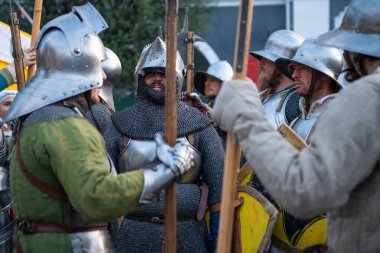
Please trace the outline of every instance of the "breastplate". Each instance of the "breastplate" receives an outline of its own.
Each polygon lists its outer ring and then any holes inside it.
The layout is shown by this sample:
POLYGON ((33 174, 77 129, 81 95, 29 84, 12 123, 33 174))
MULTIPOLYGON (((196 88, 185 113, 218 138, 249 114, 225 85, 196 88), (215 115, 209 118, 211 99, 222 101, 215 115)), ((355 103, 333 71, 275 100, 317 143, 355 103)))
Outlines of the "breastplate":
POLYGON ((270 124, 272 125, 273 129, 277 129, 281 124, 289 124, 286 119, 285 114, 286 103, 288 102, 290 95, 294 93, 296 91, 289 93, 289 95, 285 99, 282 104, 280 108, 278 110, 278 107, 283 97, 287 94, 288 90, 289 89, 287 89, 273 94, 271 94, 267 97, 263 103, 263 107, 267 118, 270 124))
MULTIPOLYGON (((149 164, 157 160, 156 149, 156 142, 152 140, 153 141, 148 141, 129 139, 128 143, 126 147, 120 156, 118 161, 119 169, 120 173, 131 171, 143 168, 149 164)), ((193 183, 199 179, 201 173, 202 159, 202 154, 191 145, 191 149, 193 154, 193 160, 194 166, 185 174, 184 174, 179 183, 193 183)), ((181 139, 185 139, 186 142, 188 142, 186 138, 178 138, 177 140, 181 139)))
POLYGON ((302 139, 307 140, 308 137, 311 130, 315 124, 318 118, 316 117, 312 117, 314 118, 306 119, 299 118, 292 124, 292 128, 302 139))

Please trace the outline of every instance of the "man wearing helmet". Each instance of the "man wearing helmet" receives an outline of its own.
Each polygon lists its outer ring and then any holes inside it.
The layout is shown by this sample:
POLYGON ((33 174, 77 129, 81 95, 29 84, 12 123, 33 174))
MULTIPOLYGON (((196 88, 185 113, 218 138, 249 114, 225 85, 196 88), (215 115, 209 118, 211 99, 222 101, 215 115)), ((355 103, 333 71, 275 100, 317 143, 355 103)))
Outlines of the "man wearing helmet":
POLYGON ((277 68, 284 74, 295 80, 295 87, 298 94, 301 98, 299 104, 301 114, 291 123, 291 127, 308 143, 309 143, 317 121, 320 116, 327 108, 330 103, 335 97, 341 86, 337 80, 342 69, 343 61, 342 55, 338 49, 324 46, 313 39, 307 39, 302 44, 295 55, 292 59, 280 58, 276 61, 277 68))
MULTIPOLYGON (((211 233, 210 240, 215 241, 217 235, 219 212, 219 204, 221 197, 224 153, 221 141, 211 123, 210 119, 194 108, 181 101, 177 103, 177 138, 192 144, 192 149, 194 153, 192 169, 177 183, 177 252, 208 252, 207 238, 208 234, 204 214, 206 207, 209 206, 211 213, 211 233), (207 199, 207 187, 209 190, 207 199), (202 181, 204 183, 201 190, 202 181)), ((109 151, 120 173, 131 171, 155 160, 155 154, 151 152, 154 147, 154 132, 164 131, 166 79, 165 75, 166 63, 166 44, 158 37, 143 49, 135 71, 138 84, 135 105, 115 113, 111 117, 115 127, 115 132, 104 135, 110 149, 109 151)), ((151 205, 143 206, 132 213, 126 215, 121 225, 118 244, 118 252, 161 252, 165 243, 164 224, 164 195, 162 191, 151 205)), ((180 90, 184 73, 184 66, 180 56, 177 51, 176 67, 178 91, 180 90)))
POLYGON ((201 94, 205 96, 208 100, 208 104, 212 107, 214 103, 214 101, 218 94, 221 88, 222 82, 227 81, 232 79, 233 74, 233 70, 230 64, 226 61, 217 61, 209 66, 206 72, 200 71, 197 72, 194 78, 194 85, 196 90, 201 94))
MULTIPOLYGON (((307 39, 302 43, 294 57, 290 59, 280 58, 276 60, 276 66, 283 74, 295 80, 295 87, 298 94, 301 98, 299 102, 299 106, 301 113, 290 125, 297 134, 309 144, 318 119, 324 112, 335 97, 340 88, 340 85, 337 80, 342 68, 342 55, 338 49, 322 45, 313 39, 307 39)), ((326 218, 325 214, 316 216, 309 219, 298 219, 287 212, 281 206, 277 206, 280 210, 280 225, 278 221, 274 233, 272 241, 274 245, 271 252, 297 251, 313 245, 322 244, 326 242, 326 218), (279 248, 283 250, 276 249, 274 248, 279 248)))
POLYGON ((148 169, 142 169, 116 176, 110 175, 111 162, 107 158, 103 140, 99 133, 83 116, 91 105, 91 96, 97 94, 105 76, 102 74, 101 61, 105 60, 105 50, 102 42, 97 34, 108 27, 102 17, 90 3, 73 9, 70 13, 59 17, 46 24, 41 31, 36 43, 36 47, 39 53, 36 76, 18 94, 5 117, 4 122, 19 118, 15 147, 11 157, 11 172, 10 183, 19 222, 17 236, 20 240, 15 244, 16 252, 78 252, 84 250, 91 252, 109 252, 113 249, 108 229, 107 222, 135 209, 141 203, 149 203, 154 195, 190 169, 192 154, 188 143, 177 143, 172 150, 163 142, 162 137, 157 136, 157 144, 159 156, 157 162, 148 169))
POLYGON ((290 77, 283 74, 276 68, 275 61, 280 58, 292 58, 303 41, 303 38, 298 34, 292 31, 286 30, 280 30, 271 34, 263 50, 250 52, 251 55, 260 60, 260 70, 258 83, 258 87, 262 92, 260 95, 262 103, 268 119, 274 129, 276 129, 282 124, 290 124, 300 113, 298 106, 299 97, 296 93, 293 80, 290 77))
POLYGON ((215 104, 213 118, 223 129, 233 134, 236 141, 240 143, 249 162, 261 164, 255 169, 261 181, 277 201, 288 211, 297 217, 308 218, 327 211, 327 245, 332 253, 349 252, 374 253, 380 250, 380 193, 379 189, 380 181, 380 127, 380 73, 380 32, 379 28, 380 12, 380 2, 376 0, 352 0, 344 17, 341 27, 320 36, 317 40, 327 45, 343 49, 349 64, 352 68, 346 77, 350 80, 357 80, 340 92, 318 121, 318 125, 311 139, 311 145, 298 153, 276 132, 272 130, 261 109, 257 91, 249 81, 235 81, 224 84, 215 104), (270 152, 278 154, 275 158, 265 155, 270 152))
MULTIPOLYGON (((232 79, 233 75, 233 70, 230 64, 226 61, 217 61, 209 66, 206 72, 200 71, 197 72, 194 78, 194 85, 196 90, 201 94, 205 96, 208 100, 208 104, 211 108, 207 110, 207 115, 210 116, 214 102, 220 90, 221 86, 224 81, 228 81, 232 79)), ((225 149, 226 137, 226 133, 220 129, 216 127, 218 134, 223 140, 223 146, 225 149)))

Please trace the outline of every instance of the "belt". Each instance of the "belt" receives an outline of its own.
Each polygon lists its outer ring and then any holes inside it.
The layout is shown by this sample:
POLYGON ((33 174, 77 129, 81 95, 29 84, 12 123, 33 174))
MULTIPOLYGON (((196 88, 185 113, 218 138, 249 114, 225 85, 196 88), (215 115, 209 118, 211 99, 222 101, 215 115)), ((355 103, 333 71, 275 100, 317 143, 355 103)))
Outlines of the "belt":
MULTIPOLYGON (((164 224, 165 222, 165 221, 164 217, 152 216, 140 216, 128 215, 124 218, 132 220, 149 222, 159 224, 164 224)), ((177 220, 178 222, 185 221, 197 220, 196 216, 186 216, 184 217, 177 217, 177 220)))
POLYGON ((109 230, 109 229, 108 225, 93 226, 85 227, 68 227, 63 225, 48 223, 40 223, 28 221, 21 221, 18 225, 18 230, 19 230, 27 234, 32 233, 76 233, 93 231, 100 230, 109 230))

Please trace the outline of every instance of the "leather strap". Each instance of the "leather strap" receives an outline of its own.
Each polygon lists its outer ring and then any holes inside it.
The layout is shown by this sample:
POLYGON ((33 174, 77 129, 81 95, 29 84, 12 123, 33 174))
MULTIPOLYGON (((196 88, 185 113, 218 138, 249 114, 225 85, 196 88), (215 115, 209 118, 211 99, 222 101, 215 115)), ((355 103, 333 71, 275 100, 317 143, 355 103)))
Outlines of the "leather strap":
POLYGON ((50 186, 36 178, 31 174, 26 165, 22 157, 21 153, 20 144, 21 140, 20 138, 21 126, 21 122, 19 122, 17 133, 16 145, 17 159, 22 172, 31 183, 37 188, 41 191, 54 198, 60 201, 64 202, 68 202, 68 196, 64 193, 62 193, 51 188, 50 186))
POLYGON ((281 109, 285 100, 292 91, 296 90, 297 89, 293 87, 292 89, 291 87, 281 99, 276 109, 276 112, 279 112, 281 109))
POLYGON ((18 233, 18 229, 17 228, 13 231, 12 240, 13 246, 16 253, 23 253, 23 250, 19 241, 18 233))
MULTIPOLYGON (((244 198, 242 197, 238 198, 240 199, 235 199, 232 203, 232 204, 234 208, 238 207, 243 204, 244 200, 244 198)), ((210 210, 211 214, 216 212, 220 211, 221 207, 221 203, 219 203, 212 205, 210 208, 210 210)))
POLYGON ((97 226, 85 227, 81 227, 73 228, 62 225, 57 224, 45 223, 39 223, 27 221, 23 221, 19 224, 18 228, 21 232, 22 231, 27 234, 34 233, 72 233, 87 232, 101 230, 109 230, 109 227, 106 225, 97 226))
POLYGON ((198 209, 197 214, 197 220, 199 221, 204 217, 207 207, 207 202, 209 189, 208 185, 204 182, 202 182, 202 187, 200 200, 198 209))

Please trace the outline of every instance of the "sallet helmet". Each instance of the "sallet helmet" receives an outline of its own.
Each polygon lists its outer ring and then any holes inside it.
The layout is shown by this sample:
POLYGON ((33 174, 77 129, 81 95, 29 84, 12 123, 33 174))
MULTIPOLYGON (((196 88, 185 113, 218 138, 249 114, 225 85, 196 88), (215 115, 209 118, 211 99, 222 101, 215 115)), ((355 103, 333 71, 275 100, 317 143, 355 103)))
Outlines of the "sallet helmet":
POLYGON ((95 8, 90 3, 82 6, 76 7, 69 13, 52 20, 43 27, 36 42, 36 47, 38 51, 37 71, 36 74, 25 87, 17 95, 4 120, 7 122, 11 120, 25 115, 43 107, 90 90, 96 88, 100 88, 103 82, 101 62, 106 59, 104 46, 97 33, 107 28, 107 24, 95 8))

